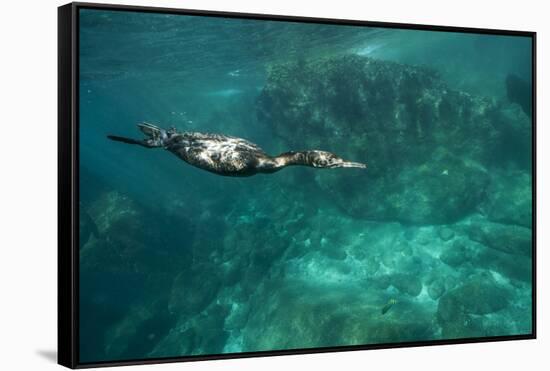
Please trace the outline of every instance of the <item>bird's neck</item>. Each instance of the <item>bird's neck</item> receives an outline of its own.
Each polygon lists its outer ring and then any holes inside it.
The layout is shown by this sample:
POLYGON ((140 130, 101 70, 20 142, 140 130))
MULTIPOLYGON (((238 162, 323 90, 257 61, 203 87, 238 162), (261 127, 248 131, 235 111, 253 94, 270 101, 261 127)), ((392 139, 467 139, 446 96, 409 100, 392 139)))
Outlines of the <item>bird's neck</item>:
POLYGON ((257 167, 258 171, 264 173, 271 173, 276 172, 282 169, 287 166, 296 165, 309 165, 307 158, 307 151, 302 152, 286 152, 274 157, 268 157, 260 159, 259 163, 257 167))
POLYGON ((311 162, 309 160, 308 151, 292 151, 286 152, 281 154, 274 158, 275 160, 281 167, 295 165, 311 166, 311 162))

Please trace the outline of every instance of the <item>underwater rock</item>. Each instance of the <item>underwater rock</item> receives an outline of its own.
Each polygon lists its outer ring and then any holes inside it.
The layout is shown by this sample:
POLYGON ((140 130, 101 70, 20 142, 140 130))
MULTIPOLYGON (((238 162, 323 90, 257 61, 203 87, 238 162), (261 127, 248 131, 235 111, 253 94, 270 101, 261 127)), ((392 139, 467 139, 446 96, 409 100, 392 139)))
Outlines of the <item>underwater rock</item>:
POLYGON ((191 326, 197 330, 197 335, 195 341, 195 347, 192 353, 195 354, 212 354, 221 353, 228 337, 229 333, 224 330, 224 325, 225 319, 228 314, 228 307, 214 303, 210 308, 192 321, 191 326))
POLYGON ((445 286, 444 282, 440 279, 436 279, 429 285, 428 289, 428 293, 431 299, 436 300, 440 298, 445 292, 445 286))
POLYGON ((79 205, 79 245, 81 249, 82 249, 93 235, 96 239, 100 237, 99 231, 95 223, 82 204, 81 202, 79 205))
POLYGON ((462 311, 469 314, 476 314, 480 315, 492 313, 507 307, 509 303, 509 293, 492 279, 484 278, 479 279, 475 278, 464 284, 446 293, 440 300, 438 308, 438 315, 444 320, 451 318, 457 311, 462 311))
POLYGON ((109 339, 106 344, 105 351, 108 357, 113 358, 118 358, 127 350, 128 346, 127 342, 138 332, 138 326, 143 322, 151 318, 152 313, 144 307, 137 308, 132 308, 122 321, 107 332, 106 338, 109 339))
POLYGON ((129 229, 129 235, 132 232, 139 232, 141 226, 142 214, 135 202, 127 196, 115 191, 102 193, 88 208, 88 213, 95 222, 96 230, 101 234, 107 233, 113 229, 129 229))
POLYGON ((194 316, 182 315, 178 323, 170 331, 166 336, 161 339, 153 350, 148 355, 152 357, 170 357, 186 355, 203 354, 214 354, 221 353, 229 335, 224 329, 224 325, 225 319, 228 314, 227 307, 219 304, 213 304, 204 312, 194 316))
POLYGON ((145 302, 140 305, 131 308, 125 318, 114 326, 107 332, 106 341, 105 352, 108 358, 115 359, 130 359, 139 358, 153 350, 156 345, 158 338, 162 338, 169 330, 175 319, 167 313, 165 303, 153 303, 145 302))
POLYGON ((469 259, 469 254, 465 246, 463 241, 457 241, 450 246, 445 248, 440 256, 440 260, 446 264, 452 267, 458 267, 469 259))
POLYGON ((444 279, 445 290, 448 291, 456 287, 458 284, 459 283, 456 277, 452 276, 449 276, 444 279))
POLYGON ((417 275, 405 274, 393 274, 391 277, 391 285, 398 289, 401 293, 409 295, 415 297, 419 295, 422 290, 422 283, 417 275))
POLYGON ((391 277, 389 274, 385 274, 374 277, 373 284, 378 288, 382 290, 386 289, 390 286, 392 282, 391 277))
MULTIPOLYGON (((80 304, 81 317, 80 332, 82 336, 81 347, 81 360, 97 359, 98 355, 93 353, 101 349, 100 357, 116 356, 120 354, 136 354, 142 345, 138 344, 127 344, 123 334, 141 331, 143 323, 156 320, 140 315, 151 310, 149 306, 139 307, 140 316, 132 317, 134 308, 151 293, 150 281, 161 282, 165 278, 159 271, 166 269, 171 264, 177 264, 179 259, 170 259, 169 264, 162 262, 158 265, 162 249, 151 250, 146 246, 146 241, 159 241, 155 236, 154 220, 150 225, 151 229, 144 227, 149 221, 144 210, 128 197, 113 191, 106 191, 90 201, 86 209, 89 219, 85 224, 93 222, 94 226, 87 226, 94 238, 89 238, 88 243, 81 247, 79 258, 80 291, 87 294, 82 296, 80 304), (117 336, 107 336, 107 331, 118 328, 117 336), (103 339, 110 338, 111 345, 107 348, 103 339), (156 281, 149 278, 156 277, 156 281)), ((158 293, 158 286, 153 293, 159 301, 165 293, 158 293)))
POLYGON ((445 339, 461 338, 480 337, 488 336, 492 335, 485 328, 482 319, 474 315, 466 314, 462 314, 453 320, 445 323, 441 325, 441 337, 445 339))
POLYGON ((431 70, 358 56, 347 55, 272 66, 257 104, 257 115, 260 122, 269 127, 285 148, 326 148, 369 165, 367 171, 346 169, 345 177, 341 171, 312 173, 316 183, 344 211, 352 216, 370 219, 398 221, 421 224, 444 224, 456 221, 473 211, 485 197, 489 176, 484 166, 494 157, 496 149, 502 147, 500 128, 513 119, 499 115, 499 126, 495 124, 495 115, 502 107, 496 102, 449 89, 437 74, 431 70))
POLYGON ((512 104, 507 105, 501 102, 499 109, 492 111, 489 118, 495 127, 498 128, 498 141, 490 157, 488 157, 486 163, 496 168, 495 176, 499 176, 499 170, 508 173, 513 173, 513 168, 531 173, 532 167, 532 123, 530 118, 524 114, 519 106, 512 104))
POLYGON ((476 223, 471 225, 468 234, 470 239, 485 245, 490 248, 511 254, 529 256, 530 258, 532 249, 532 230, 521 226, 486 222, 484 223, 476 223))
POLYGON ((81 266, 87 268, 92 272, 104 271, 112 269, 112 271, 129 269, 143 271, 147 269, 137 256, 147 248, 144 244, 147 239, 148 228, 145 227, 145 213, 132 199, 116 191, 104 192, 89 205, 87 213, 95 225, 96 231, 102 238, 94 250, 83 249, 81 253, 81 266))
POLYGON ((363 261, 364 265, 364 268, 367 275, 373 275, 378 271, 380 267, 380 263, 378 260, 375 256, 367 256, 363 261))
POLYGON ((226 318, 224 326, 225 329, 230 331, 235 330, 239 331, 245 327, 248 319, 249 313, 249 305, 245 304, 241 304, 235 303, 231 311, 226 318))
MULTIPOLYGON (((120 192, 104 187, 101 192, 87 198, 86 211, 98 230, 92 232, 88 242, 80 249, 80 289, 83 294, 80 302, 81 360, 141 358, 153 349, 176 319, 167 310, 173 281, 177 273, 188 270, 190 266, 190 247, 195 237, 188 218, 182 215, 166 214, 162 209, 149 207, 120 192)), ((94 229, 88 225, 87 230, 94 229)))
POLYGON ((444 241, 448 241, 455 237, 455 232, 450 228, 446 227, 442 227, 438 229, 438 234, 440 238, 444 241))
POLYGON ((487 201, 484 205, 485 212, 490 220, 496 222, 510 224, 515 224, 530 228, 532 224, 532 199, 531 176, 529 173, 520 171, 512 172, 509 171, 504 174, 497 173, 493 177, 490 185, 488 189, 488 196, 487 201))
POLYGON ((181 331, 176 328, 170 330, 168 335, 161 339, 155 347, 148 355, 155 358, 160 357, 173 357, 192 354, 195 344, 196 332, 192 327, 181 331))
MULTIPOLYGON (((271 129, 283 148, 326 148, 369 165, 367 170, 353 170, 324 172, 301 172, 315 178, 316 183, 344 211, 354 217, 382 220, 392 220, 420 224, 444 224, 456 221, 474 211, 485 198, 490 176, 485 169, 490 165, 506 166, 508 161, 519 161, 526 165, 526 160, 501 155, 520 144, 525 147, 530 141, 530 128, 528 120, 518 120, 517 114, 509 105, 449 89, 436 72, 427 69, 353 55, 271 65, 266 83, 257 102, 258 121, 271 129)), ((529 154, 528 148, 524 151, 513 151, 529 154)))
POLYGON ((408 241, 415 239, 418 233, 418 229, 416 227, 412 227, 410 226, 406 228, 403 233, 403 237, 408 241))
POLYGON ((415 242, 419 245, 424 246, 425 246, 429 245, 432 240, 429 236, 425 235, 421 235, 417 237, 416 237, 414 241, 415 242))
POLYGON ((299 348, 306 344, 310 347, 334 346, 335 344, 350 345, 431 339, 435 337, 432 315, 421 306, 408 304, 398 298, 390 310, 382 315, 381 311, 388 302, 388 298, 380 296, 377 291, 369 289, 359 290, 349 286, 344 290, 317 286, 313 283, 297 283, 285 282, 284 284, 266 288, 253 299, 254 305, 251 309, 247 325, 242 332, 244 348, 252 351, 299 348))
POLYGON ((221 276, 223 277, 223 281, 225 286, 231 286, 237 283, 241 277, 243 267, 240 260, 236 259, 234 261, 230 261, 222 263, 220 267, 221 269, 221 276))
POLYGON ((475 209, 486 194, 485 190, 489 182, 489 177, 485 169, 475 162, 461 160, 440 147, 430 161, 413 166, 403 166, 390 177, 373 178, 368 172, 362 174, 350 173, 345 176, 337 172, 316 174, 317 183, 341 208, 345 212, 355 217, 389 220, 397 220, 402 222, 418 224, 430 223, 450 223, 458 220, 475 209), (342 189, 342 192, 334 192, 334 189, 342 189))
POLYGON ((321 243, 321 245, 320 252, 325 256, 331 259, 338 260, 345 260, 347 256, 347 254, 343 246, 339 246, 334 244, 328 243, 325 244, 321 243))
POLYGON ((511 280, 516 280, 526 282, 531 282, 532 278, 532 261, 531 257, 522 255, 514 255, 486 247, 478 253, 474 262, 477 267, 479 267, 492 270, 511 280))
POLYGON ((397 240, 394 244, 391 249, 394 253, 398 253, 403 257, 411 257, 413 254, 413 250, 408 242, 403 240, 397 240))
MULTIPOLYGON (((185 254, 175 254, 190 245, 193 240, 193 233, 188 219, 180 217, 168 217, 162 212, 146 208, 129 197, 116 191, 109 191, 102 194, 88 206, 88 212, 95 223, 99 235, 107 247, 123 261, 122 265, 128 265, 135 271, 143 273, 160 270, 164 271, 169 267, 175 267, 186 260, 185 254), (150 246, 156 246, 152 250, 150 246)), ((95 259, 105 252, 96 251, 85 254, 86 258, 95 259)), ((120 269, 122 263, 116 262, 105 262, 107 266, 115 269, 120 269)))
POLYGON ((480 336, 484 334, 482 323, 476 321, 472 315, 484 315, 496 312, 505 308, 510 304, 510 293, 489 274, 481 274, 472 277, 465 283, 445 293, 439 300, 437 312, 437 319, 442 328, 444 338, 448 338, 463 336, 480 336))
POLYGON ((380 258, 385 267, 393 271, 402 272, 407 272, 407 274, 416 275, 422 271, 425 261, 415 254, 410 244, 403 240, 397 240, 387 248, 382 250, 380 258))
POLYGON ((506 83, 507 95, 509 101, 515 103, 519 104, 527 116, 531 117, 532 113, 532 86, 530 82, 523 79, 516 75, 512 73, 507 75, 505 83, 506 83))
POLYGON ((168 308, 170 313, 187 314, 197 314, 209 305, 216 296, 221 284, 220 280, 215 273, 204 264, 199 268, 194 269, 197 275, 190 274, 187 272, 183 272, 177 275, 173 283, 168 308))

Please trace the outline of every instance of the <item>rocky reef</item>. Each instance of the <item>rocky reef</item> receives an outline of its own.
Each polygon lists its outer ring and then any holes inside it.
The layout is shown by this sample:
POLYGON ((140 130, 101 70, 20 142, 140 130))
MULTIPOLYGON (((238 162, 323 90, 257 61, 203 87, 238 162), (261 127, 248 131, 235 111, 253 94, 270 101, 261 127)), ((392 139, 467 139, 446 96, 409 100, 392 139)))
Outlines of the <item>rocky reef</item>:
MULTIPOLYGON (((441 297, 438 304, 437 317, 438 321, 442 328, 442 338, 462 338, 480 336, 501 335, 497 333, 490 333, 484 329, 482 316, 500 311, 509 305, 509 296, 508 291, 491 276, 487 275, 476 276, 469 279, 461 285, 448 292, 441 297)), ((506 334, 509 329, 504 327, 501 334, 506 334)))
POLYGON ((82 360, 133 358, 142 356, 144 351, 148 351, 156 336, 161 336, 170 326, 174 319, 169 310, 169 291, 157 289, 171 285, 173 272, 186 263, 186 255, 181 253, 192 241, 192 231, 175 224, 175 220, 155 214, 126 195, 117 191, 109 191, 101 194, 88 208, 81 205, 81 215, 86 215, 87 224, 93 223, 96 233, 81 240, 79 273, 80 277, 80 324, 81 344, 81 356, 82 360))
MULTIPOLYGON (((368 164, 368 171, 347 172, 344 178, 340 172, 315 173, 315 181, 348 215, 376 220, 397 220, 405 223, 426 224, 441 224, 454 222, 477 210, 490 192, 509 194, 507 190, 494 189, 504 185, 492 185, 492 174, 498 167, 511 166, 526 170, 530 161, 530 120, 519 107, 453 90, 432 70, 351 55, 275 65, 270 69, 267 82, 258 101, 258 119, 279 138, 284 146, 292 148, 322 148, 368 164)), ((489 211, 496 219, 509 221, 501 196, 496 195, 488 204, 489 211)), ((529 182, 520 174, 509 180, 509 187, 518 187, 517 182, 529 182)), ((514 192, 529 192, 528 184, 523 184, 514 192)))
POLYGON ((434 70, 350 55, 281 63, 272 66, 257 101, 258 125, 274 139, 269 150, 326 149, 354 161, 366 162, 369 168, 323 170, 294 167, 272 175, 230 180, 190 169, 180 191, 161 192, 162 181, 155 181, 154 206, 107 183, 81 209, 80 269, 82 360, 129 359, 236 352, 522 334, 531 332, 532 223, 530 121, 519 105, 471 95, 448 87, 434 70))

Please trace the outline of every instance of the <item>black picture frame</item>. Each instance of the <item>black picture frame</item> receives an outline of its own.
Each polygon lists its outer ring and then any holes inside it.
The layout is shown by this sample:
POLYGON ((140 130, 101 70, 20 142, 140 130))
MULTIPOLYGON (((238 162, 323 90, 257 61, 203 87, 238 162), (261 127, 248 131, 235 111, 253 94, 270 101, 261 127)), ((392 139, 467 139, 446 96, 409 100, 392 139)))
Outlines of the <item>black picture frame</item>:
POLYGON ((361 350, 499 341, 530 339, 536 339, 536 138, 536 32, 456 27, 334 19, 211 11, 87 3, 77 2, 58 7, 58 363, 69 368, 83 368, 103 366, 114 366, 222 359, 361 350), (116 11, 130 11, 214 17, 301 22, 326 24, 349 25, 435 31, 518 36, 529 37, 532 42, 532 162, 533 166, 532 183, 532 329, 531 334, 504 336, 422 341, 368 345, 338 346, 331 347, 218 354, 86 363, 80 363, 78 350, 79 334, 79 249, 78 245, 79 235, 79 84, 79 9, 96 9, 116 11))

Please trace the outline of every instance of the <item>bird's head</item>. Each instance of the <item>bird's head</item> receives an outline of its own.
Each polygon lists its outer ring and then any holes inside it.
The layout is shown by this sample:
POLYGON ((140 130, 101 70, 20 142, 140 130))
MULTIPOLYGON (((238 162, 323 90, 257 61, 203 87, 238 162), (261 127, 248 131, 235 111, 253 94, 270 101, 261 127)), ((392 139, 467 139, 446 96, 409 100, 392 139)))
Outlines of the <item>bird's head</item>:
POLYGON ((316 151, 308 151, 308 158, 309 162, 313 167, 320 168, 366 168, 366 164, 354 162, 347 161, 339 157, 332 153, 324 151, 314 150, 316 151))
POLYGON ((141 123, 137 125, 141 132, 146 135, 146 138, 142 140, 144 144, 149 147, 163 147, 166 139, 168 139, 168 132, 165 130, 152 124, 146 123, 141 123))

